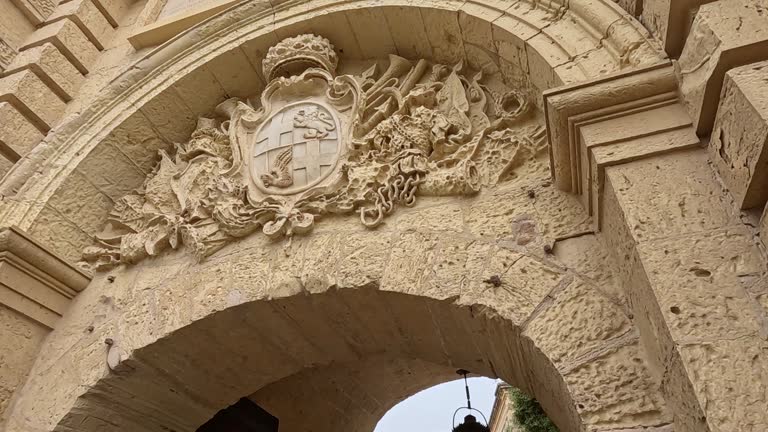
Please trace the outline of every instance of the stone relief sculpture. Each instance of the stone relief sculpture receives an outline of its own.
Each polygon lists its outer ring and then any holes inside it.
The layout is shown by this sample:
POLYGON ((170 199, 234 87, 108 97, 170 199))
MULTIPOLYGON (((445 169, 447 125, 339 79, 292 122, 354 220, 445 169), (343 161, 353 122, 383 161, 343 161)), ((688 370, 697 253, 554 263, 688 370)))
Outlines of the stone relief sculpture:
POLYGON ((357 213, 363 225, 374 228, 399 206, 413 206, 421 195, 468 195, 504 180, 518 165, 547 149, 543 128, 523 119, 529 114, 529 102, 517 90, 500 94, 483 85, 481 73, 467 75, 462 65, 430 65, 425 59, 415 62, 390 54, 388 67, 379 74, 376 65, 357 75, 335 75, 338 59, 329 40, 310 34, 286 39, 270 49, 263 63, 264 76, 270 80, 259 101, 229 99, 216 108, 217 119, 201 118, 188 143, 179 143, 172 152, 160 151, 160 161, 141 189, 119 200, 95 246, 86 249, 83 260, 93 269, 105 269, 123 263, 133 263, 167 249, 185 245, 201 260, 234 239, 261 230, 265 235, 276 238, 304 234, 311 230, 318 216, 357 213))

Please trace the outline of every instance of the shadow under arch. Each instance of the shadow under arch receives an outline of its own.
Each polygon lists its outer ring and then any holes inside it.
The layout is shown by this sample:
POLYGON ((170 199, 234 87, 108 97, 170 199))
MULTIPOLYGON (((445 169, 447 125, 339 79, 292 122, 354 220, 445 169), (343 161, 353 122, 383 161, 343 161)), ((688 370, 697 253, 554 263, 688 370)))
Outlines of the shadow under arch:
MULTIPOLYGON (((278 399, 281 393, 293 388, 290 382, 313 374, 329 376, 341 365, 352 365, 335 374, 336 379, 359 377, 379 371, 379 376, 369 376, 367 386, 393 385, 393 380, 402 385, 383 399, 373 413, 358 411, 351 424, 368 425, 405 397, 429 386, 448 380, 457 368, 468 368, 478 375, 500 378, 540 398, 542 404, 562 431, 579 431, 585 428, 569 390, 559 371, 531 340, 521 335, 521 328, 486 306, 460 306, 453 299, 441 300, 366 287, 355 289, 333 289, 317 294, 301 294, 279 299, 249 302, 216 312, 136 350, 110 375, 100 380, 81 397, 55 430, 60 431, 193 431, 212 417, 215 412, 242 397, 256 393, 257 400, 278 399), (415 380, 397 375, 398 369, 381 367, 385 359, 410 363, 423 369, 423 375, 415 380), (97 414, 104 422, 92 420, 84 426, 82 419, 97 414)), ((338 389, 330 385, 320 399, 339 400, 338 389)), ((313 418, 305 412, 308 421, 333 423, 327 418, 313 418)), ((303 395, 293 395, 299 404, 303 395)))

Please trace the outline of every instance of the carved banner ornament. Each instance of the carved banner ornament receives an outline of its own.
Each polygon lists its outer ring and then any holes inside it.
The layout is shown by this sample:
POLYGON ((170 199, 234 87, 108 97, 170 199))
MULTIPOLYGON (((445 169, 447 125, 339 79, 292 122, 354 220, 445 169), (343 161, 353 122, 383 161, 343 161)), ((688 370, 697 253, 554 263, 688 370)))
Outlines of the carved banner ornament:
POLYGON ((399 206, 413 206, 421 195, 467 195, 504 180, 514 169, 547 149, 543 129, 527 117, 528 102, 518 91, 495 92, 482 83, 482 74, 465 75, 463 66, 430 65, 425 59, 415 62, 390 54, 388 67, 379 74, 375 65, 358 75, 334 75, 338 60, 329 40, 310 34, 286 39, 270 49, 263 63, 264 76, 271 79, 258 101, 230 99, 217 106, 215 119, 201 118, 189 142, 177 144, 173 152, 160 151, 160 163, 141 188, 117 202, 96 245, 85 250, 84 261, 90 268, 103 269, 122 263, 130 263, 184 244, 202 260, 234 239, 260 230, 269 237, 289 237, 310 232, 318 215, 357 213, 362 224, 375 228, 399 206))

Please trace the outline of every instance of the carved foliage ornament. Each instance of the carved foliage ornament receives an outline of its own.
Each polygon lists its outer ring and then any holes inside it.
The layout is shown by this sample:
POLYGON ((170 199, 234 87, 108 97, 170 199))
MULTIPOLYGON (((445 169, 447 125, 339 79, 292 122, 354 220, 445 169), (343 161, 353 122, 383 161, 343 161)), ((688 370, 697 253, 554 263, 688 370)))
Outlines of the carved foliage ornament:
POLYGON ((414 62, 390 54, 388 68, 379 74, 375 65, 359 75, 334 75, 338 60, 331 44, 325 39, 311 34, 285 40, 269 50, 264 62, 264 74, 271 79, 257 103, 232 98, 215 108, 219 120, 201 118, 189 142, 178 144, 172 153, 160 150, 160 162, 140 190, 122 198, 115 206, 96 245, 85 250, 84 259, 91 268, 102 269, 122 263, 132 263, 167 249, 186 245, 201 260, 234 239, 260 230, 270 238, 309 233, 319 215, 357 213, 363 225, 374 228, 399 206, 413 206, 420 195, 467 195, 505 179, 514 168, 546 149, 542 127, 523 126, 529 103, 519 92, 496 93, 481 83, 482 75, 465 76, 462 66, 430 65, 425 59, 414 62))

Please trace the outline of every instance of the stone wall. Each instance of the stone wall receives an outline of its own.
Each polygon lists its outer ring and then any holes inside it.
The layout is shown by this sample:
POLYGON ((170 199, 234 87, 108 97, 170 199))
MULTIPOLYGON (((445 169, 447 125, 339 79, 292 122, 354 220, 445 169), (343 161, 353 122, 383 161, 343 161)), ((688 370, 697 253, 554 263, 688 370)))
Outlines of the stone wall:
MULTIPOLYGON (((676 1, 671 0, 536 2, 495 0, 379 3, 313 1, 210 3, 158 19, 165 2, 70 1, 59 4, 23 1, 0 4, 0 152, 3 157, 0 214, 3 225, 26 231, 68 269, 45 272, 45 289, 25 283, 6 284, 15 301, 3 300, 3 341, 19 349, 3 359, 2 402, 9 430, 152 430, 163 427, 189 431, 215 411, 245 394, 289 412, 293 407, 280 396, 296 390, 296 380, 306 376, 320 384, 342 379, 328 365, 341 364, 363 376, 381 364, 381 347, 391 343, 404 368, 434 377, 459 362, 534 390, 563 430, 619 430, 637 427, 680 432, 765 431, 767 304, 765 241, 767 228, 765 148, 767 119, 764 93, 768 8, 765 0, 676 1), (363 73, 370 60, 391 54, 449 64, 459 61, 507 86, 523 88, 543 117, 552 155, 533 159, 510 180, 468 197, 420 198, 415 208, 400 208, 384 226, 368 232, 350 215, 322 218, 311 236, 273 243, 255 234, 231 242, 200 265, 186 252, 172 252, 98 275, 67 312, 66 306, 87 280, 63 261, 78 262, 120 199, 142 185, 155 168, 158 152, 188 141, 199 116, 210 116, 221 101, 258 95, 271 80, 260 71, 266 49, 286 37, 310 31, 327 36, 335 45, 345 73, 363 73), (445 352, 446 338, 420 332, 425 327, 462 335, 451 343, 492 342, 508 352, 477 345, 477 359, 445 352), (258 364, 265 375, 240 376, 264 346, 262 326, 276 330, 269 343, 274 356, 258 364), (54 312, 41 314, 39 292, 73 286, 54 312), (337 359, 317 351, 310 336, 351 349, 337 359), (201 339, 213 345, 221 337, 228 363, 206 365, 216 355, 199 347, 201 339), (190 370, 202 367, 229 384, 218 391, 190 370), (330 321, 345 341, 320 338, 314 325, 330 321), (8 395, 22 383, 37 350, 41 350, 29 379, 11 402, 8 395), (142 403, 149 382, 163 383, 152 403, 142 403), (376 305, 396 303, 394 328, 376 305), (443 316, 437 324, 422 321, 425 308, 443 316), (183 368, 165 373, 169 351, 183 368), (231 384, 214 366, 243 379, 231 384), (494 319, 474 321, 477 310, 487 311, 494 319), (247 356, 241 353, 243 339, 255 344, 247 356), (30 316, 55 331, 31 325, 30 316), (227 339, 247 318, 253 321, 227 339), (273 347, 292 347, 288 355, 273 347), (123 413, 104 423, 120 407, 123 413)), ((402 393, 385 392, 381 404, 358 403, 348 419, 363 428, 402 393)), ((322 395, 330 407, 348 406, 349 398, 341 393, 322 395)), ((403 394, 434 382, 426 379, 403 389, 403 394)), ((397 378, 397 368, 374 386, 397 378)), ((307 412, 307 422, 325 413, 307 412)))

